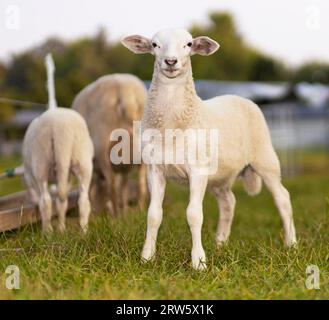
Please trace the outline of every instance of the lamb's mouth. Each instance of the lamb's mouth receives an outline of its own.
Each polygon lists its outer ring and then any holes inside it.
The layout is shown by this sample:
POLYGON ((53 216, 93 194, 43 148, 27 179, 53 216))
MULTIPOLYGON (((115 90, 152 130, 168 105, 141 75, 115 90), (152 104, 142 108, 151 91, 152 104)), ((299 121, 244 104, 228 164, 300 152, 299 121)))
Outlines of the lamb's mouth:
POLYGON ((178 68, 166 68, 162 69, 166 76, 170 78, 175 77, 176 77, 180 69, 178 68))

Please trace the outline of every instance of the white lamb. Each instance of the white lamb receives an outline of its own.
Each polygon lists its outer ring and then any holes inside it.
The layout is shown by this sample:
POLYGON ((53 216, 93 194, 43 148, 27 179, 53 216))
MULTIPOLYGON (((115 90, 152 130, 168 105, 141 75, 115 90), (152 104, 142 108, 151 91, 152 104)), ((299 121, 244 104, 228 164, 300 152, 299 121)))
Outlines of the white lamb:
POLYGON ((160 31, 151 40, 136 34, 122 39, 122 44, 135 53, 152 53, 155 57, 154 72, 151 86, 149 91, 148 104, 143 116, 142 127, 143 133, 149 128, 154 128, 163 132, 167 129, 217 129, 219 134, 218 152, 218 169, 211 174, 200 174, 201 164, 192 164, 187 160, 182 164, 148 164, 148 181, 150 189, 151 200, 148 212, 148 222, 146 238, 141 258, 146 262, 154 256, 156 249, 156 240, 163 213, 162 204, 164 196, 167 177, 178 177, 189 181, 190 191, 190 199, 187 211, 187 217, 192 236, 192 264, 195 269, 206 269, 206 258, 201 239, 203 216, 202 204, 207 185, 213 190, 219 205, 220 215, 216 239, 218 245, 227 242, 234 213, 235 199, 231 189, 237 177, 242 176, 247 193, 254 195, 261 191, 261 178, 272 194, 282 219, 285 235, 285 244, 290 247, 296 243, 296 238, 289 192, 281 185, 280 164, 272 145, 268 128, 261 111, 253 102, 237 96, 227 95, 204 101, 197 96, 193 80, 190 56, 194 54, 207 55, 213 54, 219 47, 218 43, 205 36, 194 38, 187 31, 178 29, 160 31))
POLYGON ((56 183, 57 187, 56 202, 56 206, 59 222, 59 228, 62 232, 65 228, 65 219, 68 203, 67 197, 70 174, 72 173, 77 177, 79 185, 79 198, 78 202, 80 217, 80 225, 84 233, 87 229, 90 210, 90 204, 88 195, 92 172, 93 145, 85 122, 81 115, 75 111, 64 108, 57 108, 54 91, 53 80, 52 76, 54 71, 54 67, 50 56, 48 55, 46 59, 48 75, 49 109, 31 123, 28 128, 23 143, 23 156, 24 174, 25 182, 30 193, 35 202, 38 203, 42 221, 42 231, 47 232, 52 231, 51 221, 52 215, 52 200, 48 188, 50 182, 56 183))

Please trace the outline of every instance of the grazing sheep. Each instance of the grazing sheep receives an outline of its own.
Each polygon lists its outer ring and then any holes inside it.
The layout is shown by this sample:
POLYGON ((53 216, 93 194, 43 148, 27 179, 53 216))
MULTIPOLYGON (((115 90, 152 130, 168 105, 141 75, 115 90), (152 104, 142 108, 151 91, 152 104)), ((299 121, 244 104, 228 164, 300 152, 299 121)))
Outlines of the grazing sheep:
MULTIPOLYGON (((268 128, 262 113, 256 104, 248 100, 237 96, 227 95, 204 101, 197 96, 193 82, 190 56, 194 54, 207 55, 213 54, 220 46, 214 40, 204 36, 193 39, 186 30, 161 30, 151 40, 137 35, 127 37, 122 41, 123 45, 135 53, 150 53, 155 55, 154 72, 147 105, 142 122, 142 134, 149 128, 155 128, 163 132, 169 128, 188 129, 217 129, 219 134, 218 151, 218 159, 218 168, 210 174, 200 174, 201 163, 192 164, 187 160, 182 164, 148 164, 148 181, 150 189, 151 200, 148 212, 148 223, 146 239, 142 253, 142 259, 148 261, 155 255, 156 240, 163 213, 162 205, 167 177, 178 177, 189 181, 190 191, 190 199, 187 211, 187 218, 192 236, 192 264, 195 269, 206 269, 206 258, 201 239, 203 216, 202 204, 207 185, 214 191, 220 210, 220 216, 216 239, 218 245, 228 241, 235 207, 235 197, 231 190, 233 184, 237 177, 242 176, 247 193, 254 195, 261 191, 261 178, 272 194, 281 216, 285 233, 285 245, 290 246, 296 244, 296 238, 289 193, 281 183, 279 160, 273 148, 268 128)), ((203 147, 199 142, 198 147, 203 147)))
POLYGON ((25 183, 32 198, 39 206, 42 222, 42 228, 44 232, 52 231, 51 221, 52 213, 52 200, 48 188, 50 182, 56 183, 57 187, 56 202, 55 201, 59 222, 59 228, 62 232, 65 228, 65 219, 68 203, 68 186, 70 173, 72 173, 77 177, 79 185, 79 198, 78 202, 80 217, 80 225, 84 233, 87 229, 90 210, 89 194, 88 195, 92 172, 93 145, 85 122, 81 115, 75 111, 63 108, 57 108, 55 98, 52 76, 54 71, 54 67, 50 56, 48 55, 46 59, 48 75, 49 109, 40 116, 32 121, 28 128, 23 141, 23 159, 25 183))
MULTIPOLYGON (((89 85, 78 94, 73 103, 72 108, 79 112, 86 120, 94 145, 95 150, 94 169, 96 177, 93 184, 92 193, 98 195, 103 192, 99 191, 100 185, 104 185, 107 202, 106 206, 111 215, 117 216, 120 209, 125 210, 128 205, 128 175, 133 166, 130 164, 123 164, 115 165, 110 160, 110 153, 115 143, 110 141, 110 136, 113 131, 118 128, 127 130, 132 138, 133 136, 133 121, 140 120, 143 112, 146 101, 146 90, 144 84, 135 76, 127 74, 115 74, 102 77, 89 85)), ((139 205, 143 208, 147 191, 145 165, 139 165, 138 190, 139 188, 139 205)))

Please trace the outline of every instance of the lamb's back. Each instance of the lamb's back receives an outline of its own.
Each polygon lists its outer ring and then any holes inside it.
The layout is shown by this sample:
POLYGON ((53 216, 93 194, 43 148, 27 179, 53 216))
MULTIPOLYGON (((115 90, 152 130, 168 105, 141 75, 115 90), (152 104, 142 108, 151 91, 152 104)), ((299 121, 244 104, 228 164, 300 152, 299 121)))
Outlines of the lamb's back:
POLYGON ((257 152, 256 148, 262 148, 263 145, 271 144, 269 131, 264 117, 262 112, 258 106, 250 100, 238 96, 230 95, 224 95, 209 100, 203 101, 204 112, 203 113, 203 118, 208 127, 217 128, 219 132, 219 155, 223 165, 238 164, 242 166, 247 165, 252 161, 253 157, 257 152))

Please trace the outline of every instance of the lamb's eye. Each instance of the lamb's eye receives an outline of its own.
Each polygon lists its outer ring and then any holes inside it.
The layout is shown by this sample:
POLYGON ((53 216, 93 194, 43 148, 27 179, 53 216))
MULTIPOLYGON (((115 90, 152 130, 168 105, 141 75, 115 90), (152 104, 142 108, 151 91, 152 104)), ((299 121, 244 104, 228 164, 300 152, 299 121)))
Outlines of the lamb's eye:
POLYGON ((190 42, 186 45, 189 47, 192 47, 192 42, 190 42))
POLYGON ((152 45, 155 49, 157 46, 157 44, 153 42, 152 45))

